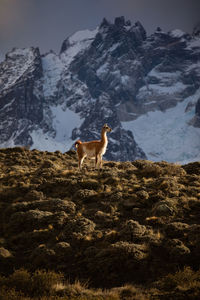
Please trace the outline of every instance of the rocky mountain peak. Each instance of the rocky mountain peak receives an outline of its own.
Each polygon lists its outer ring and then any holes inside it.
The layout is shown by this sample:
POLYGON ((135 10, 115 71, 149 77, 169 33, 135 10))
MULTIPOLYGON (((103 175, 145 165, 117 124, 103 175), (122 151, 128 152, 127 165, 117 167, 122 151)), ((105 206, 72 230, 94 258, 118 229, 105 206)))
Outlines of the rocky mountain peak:
POLYGON ((31 143, 31 138, 28 131, 32 126, 40 123, 43 118, 43 103, 42 98, 43 94, 42 89, 41 78, 43 74, 41 58, 39 50, 40 49, 31 47, 32 48, 21 49, 15 48, 6 55, 5 61, 1 64, 0 73, 0 90, 1 94, 0 99, 0 119, 1 123, 0 132, 0 142, 6 145, 9 140, 14 144, 23 144, 27 145, 31 143))
POLYGON ((193 159, 199 155, 199 133, 191 125, 191 120, 194 116, 198 117, 199 111, 198 103, 200 86, 200 72, 199 68, 200 42, 198 34, 190 35, 176 29, 167 33, 158 28, 154 34, 147 36, 144 28, 139 21, 133 24, 122 16, 116 18, 113 23, 104 18, 100 26, 93 30, 82 30, 68 37, 63 43, 59 55, 51 52, 41 56, 38 48, 16 49, 7 54, 5 61, 1 63, 0 74, 0 121, 1 146, 28 145, 41 150, 49 150, 54 151, 58 149, 64 152, 71 147, 76 139, 84 140, 99 139, 101 128, 105 122, 109 123, 113 130, 109 137, 109 146, 104 158, 112 160, 130 160, 147 157, 152 160, 182 161, 186 159, 193 159), (176 138, 176 143, 170 143, 174 134, 176 138), (183 137, 186 147, 182 147, 183 137), (176 119, 182 120, 176 125, 176 119), (160 126, 155 125, 157 119, 160 126), (169 143, 172 148, 167 149, 169 143))
POLYGON ((1 63, 0 74, 1 81, 0 84, 0 91, 6 90, 8 88, 12 86, 10 85, 14 85, 28 75, 30 77, 29 78, 37 72, 40 77, 42 73, 41 62, 41 61, 39 49, 37 48, 29 47, 31 48, 18 49, 20 48, 13 48, 10 52, 6 54, 5 59, 6 60, 1 63))
POLYGON ((199 36, 200 38, 200 22, 196 24, 193 30, 193 35, 195 36, 199 36))
POLYGON ((125 18, 126 17, 123 16, 115 18, 114 22, 115 26, 120 27, 126 26, 125 25, 125 18))
POLYGON ((146 38, 146 31, 143 26, 138 20, 133 27, 132 27, 130 31, 133 32, 135 32, 136 36, 137 39, 143 41, 141 40, 145 40, 146 38))
POLYGON ((110 22, 105 18, 104 17, 99 27, 99 29, 103 29, 110 26, 110 22))
MULTIPOLYGON (((116 17, 113 24, 109 22, 104 18, 99 28, 99 33, 103 34, 104 41, 106 39, 114 39, 115 42, 119 41, 123 41, 127 39, 134 40, 135 44, 141 44, 141 40, 142 41, 146 39, 146 32, 144 28, 140 22, 136 22, 132 27, 132 25, 130 20, 125 20, 125 16, 116 17)), ((99 35, 98 38, 99 40, 99 35)))

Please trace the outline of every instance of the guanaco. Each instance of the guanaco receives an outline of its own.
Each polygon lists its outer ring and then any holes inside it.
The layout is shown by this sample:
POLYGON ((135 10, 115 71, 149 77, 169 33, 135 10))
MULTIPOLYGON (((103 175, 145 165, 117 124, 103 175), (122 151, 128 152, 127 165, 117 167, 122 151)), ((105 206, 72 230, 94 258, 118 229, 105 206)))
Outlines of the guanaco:
POLYGON ((101 132, 101 140, 95 140, 86 142, 82 142, 79 140, 75 142, 75 147, 77 148, 78 160, 78 166, 80 170, 82 167, 83 161, 86 156, 93 158, 95 158, 95 169, 98 165, 98 167, 102 167, 102 156, 105 154, 108 142, 107 136, 107 132, 111 132, 113 130, 106 124, 103 125, 101 132))

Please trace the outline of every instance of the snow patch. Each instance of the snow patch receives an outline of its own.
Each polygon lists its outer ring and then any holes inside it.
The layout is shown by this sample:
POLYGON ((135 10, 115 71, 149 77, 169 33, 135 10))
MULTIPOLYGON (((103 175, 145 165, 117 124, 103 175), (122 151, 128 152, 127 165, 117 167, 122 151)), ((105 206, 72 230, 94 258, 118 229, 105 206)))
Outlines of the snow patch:
POLYGON ((188 72, 195 71, 198 76, 200 76, 200 61, 197 61, 199 62, 189 65, 188 68, 187 67, 186 72, 188 72))
POLYGON ((190 50, 193 49, 191 50, 198 48, 200 48, 200 38, 194 38, 188 45, 186 49, 190 50))
MULTIPOLYGON (((162 95, 170 94, 181 93, 187 88, 187 85, 186 85, 181 82, 177 82, 172 85, 169 86, 165 86, 164 83, 158 84, 148 84, 148 90, 150 90, 152 92, 162 95)), ((146 91, 147 87, 146 86, 142 86, 144 87, 140 88, 139 93, 145 91, 146 91)))
POLYGON ((135 120, 127 122, 122 122, 123 129, 131 130, 137 143, 144 151, 150 160, 155 161, 165 160, 169 162, 176 162, 185 163, 191 161, 195 161, 200 159, 200 155, 199 151, 200 147, 200 129, 188 125, 188 123, 194 116, 195 112, 195 108, 185 113, 185 109, 191 100, 198 100, 200 92, 199 88, 194 95, 189 97, 182 102, 177 104, 178 105, 164 112, 159 111, 151 112, 141 116, 135 120))
POLYGON ((121 44, 119 42, 114 44, 108 49, 108 52, 112 52, 117 49, 117 47, 121 44))
POLYGON ((96 30, 88 30, 88 29, 76 32, 76 33, 69 37, 69 40, 70 44, 71 44, 83 41, 85 40, 94 39, 94 38, 98 31, 98 28, 94 29, 96 30))
POLYGON ((4 107, 0 109, 0 111, 6 110, 7 113, 11 107, 12 110, 12 104, 14 103, 15 99, 14 97, 10 102, 3 106, 4 107))
POLYGON ((105 63, 98 68, 96 72, 97 76, 100 76, 105 73, 108 72, 109 66, 109 65, 107 62, 105 63))
POLYGON ((51 109, 53 116, 53 127, 56 131, 56 135, 55 140, 60 142, 63 141, 67 140, 71 140, 71 138, 72 130, 76 127, 80 127, 80 126, 83 121, 83 119, 80 119, 80 116, 69 109, 63 110, 62 106, 52 106, 51 109))
POLYGON ((176 30, 172 30, 170 33, 170 35, 176 38, 180 38, 184 36, 186 33, 179 29, 174 29, 176 30))
POLYGON ((130 77, 126 75, 122 75, 124 76, 121 76, 121 81, 123 85, 128 85, 130 81, 130 77))
POLYGON ((57 89, 57 85, 60 79, 61 79, 61 75, 64 68, 63 64, 59 57, 55 54, 53 53, 49 53, 43 57, 42 60, 42 64, 44 72, 43 86, 44 96, 49 97, 49 96, 53 96, 57 89))
POLYGON ((61 59, 64 63, 65 65, 69 65, 73 60, 76 55, 84 50, 88 48, 94 39, 98 31, 98 28, 92 31, 88 30, 86 30, 77 32, 68 39, 70 45, 66 50, 66 51, 61 54, 61 59))
POLYGON ((170 72, 161 72, 158 70, 159 66, 159 65, 153 69, 148 73, 148 77, 155 77, 157 78, 165 81, 166 80, 172 79, 175 80, 180 77, 181 73, 180 71, 172 72, 174 73, 170 72))
POLYGON ((34 130, 31 134, 32 140, 33 138, 33 143, 32 148, 35 148, 44 151, 44 150, 53 151, 60 150, 61 152, 65 152, 71 148, 74 142, 71 138, 72 130, 77 127, 81 127, 80 126, 84 120, 80 118, 79 114, 77 114, 70 110, 69 109, 63 110, 62 106, 52 106, 51 109, 52 114, 53 118, 53 127, 56 133, 56 137, 51 137, 48 133, 44 134, 42 130, 34 130))

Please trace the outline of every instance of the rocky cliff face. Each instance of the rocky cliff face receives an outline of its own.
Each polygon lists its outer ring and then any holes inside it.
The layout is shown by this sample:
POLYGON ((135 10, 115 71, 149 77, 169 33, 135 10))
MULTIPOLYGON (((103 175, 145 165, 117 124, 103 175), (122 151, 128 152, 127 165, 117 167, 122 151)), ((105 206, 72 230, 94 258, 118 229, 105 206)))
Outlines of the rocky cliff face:
POLYGON ((198 102, 200 95, 200 42, 197 25, 192 36, 177 29, 165 34, 159 27, 149 38, 139 21, 133 25, 122 17, 115 19, 113 24, 104 19, 98 28, 93 31, 86 30, 78 32, 64 41, 59 56, 52 52, 41 56, 38 49, 16 49, 9 53, 0 68, 1 88, 0 96, 1 140, 1 146, 20 145, 27 145, 44 150, 58 150, 65 151, 71 147, 76 139, 86 140, 99 138, 102 125, 107 122, 114 129, 109 138, 109 146, 105 158, 116 160, 132 160, 145 157, 155 160, 181 161, 198 159, 198 155, 200 147, 198 113, 199 113, 198 102), (171 144, 171 155, 166 148, 167 144, 171 144), (176 122, 179 118, 181 121, 178 128, 176 122), (152 120, 157 120, 154 127, 152 120), (183 141, 186 146, 182 147, 183 141))
POLYGON ((0 127, 0 143, 4 144, 8 141, 11 140, 13 144, 31 145, 32 141, 29 132, 34 125, 40 124, 43 118, 42 84, 41 80, 43 73, 39 49, 35 48, 31 48, 29 49, 15 49, 6 55, 6 60, 1 63, 0 72, 0 127))
POLYGON ((193 33, 194 36, 200 36, 200 22, 199 23, 198 22, 194 28, 193 33))

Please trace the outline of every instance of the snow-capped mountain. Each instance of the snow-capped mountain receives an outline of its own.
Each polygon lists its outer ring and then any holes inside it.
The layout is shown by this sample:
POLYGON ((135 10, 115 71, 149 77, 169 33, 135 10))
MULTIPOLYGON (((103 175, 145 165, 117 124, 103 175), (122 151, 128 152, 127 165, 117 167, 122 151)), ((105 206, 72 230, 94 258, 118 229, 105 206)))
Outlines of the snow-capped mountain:
POLYGON ((153 35, 147 36, 141 23, 137 22, 133 25, 123 17, 115 18, 114 25, 104 19, 98 28, 92 31, 86 30, 75 33, 64 41, 59 56, 51 51, 45 55, 41 55, 38 48, 14 49, 6 55, 6 59, 0 64, 0 147, 8 147, 16 145, 24 145, 43 150, 53 151, 58 150, 65 151, 71 148, 76 139, 86 140, 99 139, 101 127, 106 122, 114 129, 109 136, 109 146, 104 158, 116 160, 131 160, 143 158, 181 162, 200 159, 200 38, 198 26, 195 27, 193 34, 188 34, 177 29, 167 33, 158 28, 153 35))
POLYGON ((5 61, 0 64, 0 144, 3 146, 24 145, 22 144, 30 145, 32 141, 30 134, 31 130, 42 122, 43 118, 43 90, 42 83, 43 71, 39 49, 35 48, 30 48, 26 49, 14 49, 6 55, 5 61))

